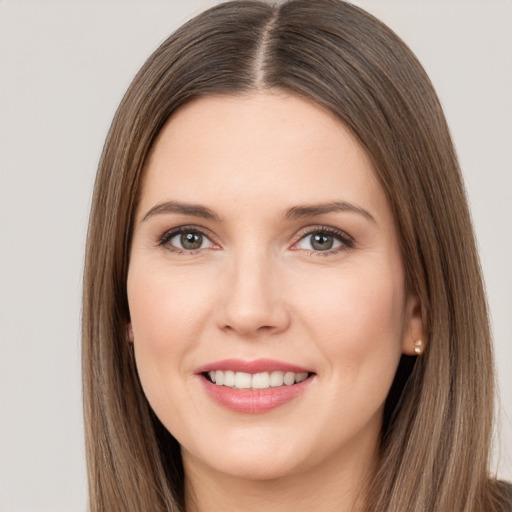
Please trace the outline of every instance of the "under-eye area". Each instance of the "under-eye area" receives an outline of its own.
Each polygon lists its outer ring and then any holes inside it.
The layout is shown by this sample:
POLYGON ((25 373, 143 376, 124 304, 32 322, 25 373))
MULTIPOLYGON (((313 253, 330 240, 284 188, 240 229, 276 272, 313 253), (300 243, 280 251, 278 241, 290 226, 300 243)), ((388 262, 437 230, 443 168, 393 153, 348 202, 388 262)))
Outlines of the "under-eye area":
POLYGON ((202 373, 204 378, 210 382, 219 386, 224 386, 236 389, 266 389, 284 386, 291 386, 300 383, 313 376, 314 372, 300 372, 282 371, 262 372, 254 374, 242 372, 215 370, 202 373))

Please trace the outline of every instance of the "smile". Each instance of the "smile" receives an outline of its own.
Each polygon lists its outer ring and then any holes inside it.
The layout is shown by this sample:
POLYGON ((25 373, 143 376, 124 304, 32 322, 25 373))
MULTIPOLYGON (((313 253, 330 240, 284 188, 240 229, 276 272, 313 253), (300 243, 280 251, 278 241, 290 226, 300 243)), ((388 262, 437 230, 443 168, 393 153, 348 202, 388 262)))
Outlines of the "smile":
POLYGON ((316 379, 316 373, 307 368, 286 362, 267 359, 261 359, 250 361, 238 359, 229 359, 208 364, 199 368, 195 372, 209 398, 222 407, 237 413, 250 414, 261 414, 282 406, 294 400, 303 395, 316 379))
POLYGON ((290 386, 301 382, 307 379, 309 375, 308 371, 299 373, 288 371, 277 371, 256 373, 254 374, 244 372, 228 370, 224 371, 220 370, 214 370, 206 373, 205 377, 218 386, 224 386, 237 389, 262 389, 275 388, 285 386, 290 386))

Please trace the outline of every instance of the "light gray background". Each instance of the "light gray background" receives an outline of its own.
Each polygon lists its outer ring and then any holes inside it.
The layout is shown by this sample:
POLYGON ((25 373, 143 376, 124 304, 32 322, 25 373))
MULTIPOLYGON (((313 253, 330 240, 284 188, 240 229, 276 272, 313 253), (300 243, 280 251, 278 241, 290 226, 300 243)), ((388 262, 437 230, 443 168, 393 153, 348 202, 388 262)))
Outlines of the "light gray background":
MULTIPOLYGON (((96 165, 114 111, 133 75, 153 49, 179 24, 215 1, 129 0, 0 0, 0 510, 4 512, 69 512, 86 510, 86 492, 81 405, 79 332, 80 285, 87 217, 96 165)), ((501 445, 495 449, 495 465, 501 477, 512 480, 512 189, 512 3, 508 0, 466 0, 408 1, 369 0, 356 2, 388 23, 416 52, 434 82, 446 111, 465 174, 478 237, 493 319, 499 385, 501 389, 501 445)))

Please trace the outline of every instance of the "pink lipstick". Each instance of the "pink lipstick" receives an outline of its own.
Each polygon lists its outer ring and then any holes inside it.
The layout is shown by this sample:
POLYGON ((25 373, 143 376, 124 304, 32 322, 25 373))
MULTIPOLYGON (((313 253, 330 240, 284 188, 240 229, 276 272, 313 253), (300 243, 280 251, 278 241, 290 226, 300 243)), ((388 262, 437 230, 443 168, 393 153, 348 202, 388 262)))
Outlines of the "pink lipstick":
POLYGON ((205 365, 197 369, 196 373, 200 378, 205 390, 209 397, 222 406, 237 412, 248 414, 257 414, 266 412, 285 404, 304 393, 311 383, 315 374, 308 369, 297 365, 269 359, 261 359, 250 361, 238 359, 228 359, 205 365))

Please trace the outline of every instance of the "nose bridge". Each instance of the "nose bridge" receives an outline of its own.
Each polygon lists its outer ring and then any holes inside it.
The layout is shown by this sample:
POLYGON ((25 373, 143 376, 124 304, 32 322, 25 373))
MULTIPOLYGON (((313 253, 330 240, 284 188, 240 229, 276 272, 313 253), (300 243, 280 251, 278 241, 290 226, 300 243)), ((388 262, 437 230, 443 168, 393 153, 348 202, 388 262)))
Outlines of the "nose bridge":
POLYGON ((241 335, 250 335, 265 332, 277 332, 285 328, 288 324, 288 316, 279 285, 279 274, 278 263, 268 249, 251 245, 237 251, 229 260, 228 277, 225 281, 224 299, 222 303, 221 328, 237 331, 241 335))

